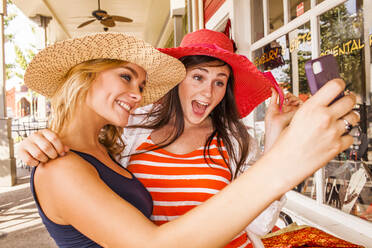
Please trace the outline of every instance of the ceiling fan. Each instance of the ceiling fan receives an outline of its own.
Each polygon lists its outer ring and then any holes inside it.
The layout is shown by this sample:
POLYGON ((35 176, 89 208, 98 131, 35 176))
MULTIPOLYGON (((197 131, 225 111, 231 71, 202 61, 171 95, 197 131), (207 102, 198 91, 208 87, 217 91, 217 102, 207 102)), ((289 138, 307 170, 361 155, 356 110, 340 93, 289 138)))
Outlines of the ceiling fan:
POLYGON ((121 16, 114 15, 110 15, 104 10, 100 9, 100 0, 98 0, 98 9, 93 11, 91 17, 96 19, 92 19, 87 21, 80 24, 77 28, 81 28, 97 20, 98 21, 104 26, 104 31, 107 31, 109 27, 114 27, 115 25, 115 21, 122 22, 132 22, 133 20, 129 18, 121 16))

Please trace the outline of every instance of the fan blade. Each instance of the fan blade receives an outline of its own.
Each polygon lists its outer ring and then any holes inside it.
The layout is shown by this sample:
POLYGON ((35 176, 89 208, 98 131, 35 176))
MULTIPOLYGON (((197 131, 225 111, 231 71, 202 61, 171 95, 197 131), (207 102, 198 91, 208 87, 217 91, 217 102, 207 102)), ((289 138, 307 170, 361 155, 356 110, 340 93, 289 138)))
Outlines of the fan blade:
POLYGON ((121 16, 112 15, 111 17, 114 21, 125 22, 133 22, 133 20, 129 18, 121 16))
POLYGON ((100 21, 102 25, 103 24, 105 26, 110 27, 114 27, 115 25, 115 24, 114 20, 110 17, 108 18, 107 18, 103 20, 100 21))
POLYGON ((95 21, 97 19, 92 19, 94 20, 90 20, 83 23, 78 26, 77 28, 80 28, 85 26, 95 21))

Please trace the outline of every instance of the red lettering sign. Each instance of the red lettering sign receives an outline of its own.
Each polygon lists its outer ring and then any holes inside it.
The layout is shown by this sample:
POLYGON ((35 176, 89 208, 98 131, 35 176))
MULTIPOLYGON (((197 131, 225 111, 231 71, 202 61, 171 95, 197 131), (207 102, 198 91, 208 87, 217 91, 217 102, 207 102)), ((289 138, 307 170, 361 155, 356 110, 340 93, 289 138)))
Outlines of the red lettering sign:
POLYGON ((304 14, 304 2, 302 2, 296 6, 296 13, 297 17, 303 14, 304 14))

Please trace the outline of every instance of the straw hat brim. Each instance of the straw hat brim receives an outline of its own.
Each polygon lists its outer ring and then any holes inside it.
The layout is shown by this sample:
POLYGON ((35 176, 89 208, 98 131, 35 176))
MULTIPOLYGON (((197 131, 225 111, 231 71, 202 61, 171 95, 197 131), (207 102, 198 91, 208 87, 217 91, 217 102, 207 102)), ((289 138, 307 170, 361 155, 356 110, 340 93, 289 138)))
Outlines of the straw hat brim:
POLYGON ((42 50, 36 55, 28 66, 24 78, 25 84, 31 89, 47 97, 52 97, 63 82, 66 74, 72 67, 85 61, 96 59, 111 59, 127 61, 141 66, 147 72, 147 81, 142 96, 141 106, 149 104, 158 100, 168 92, 173 87, 184 79, 186 73, 185 68, 179 60, 160 52, 142 40, 128 34, 109 32, 97 33, 77 38, 65 40, 54 44, 42 50))
POLYGON ((223 49, 217 49, 205 47, 191 46, 190 47, 160 48, 158 50, 178 59, 185 56, 198 55, 204 55, 217 58, 229 64, 233 70, 234 78, 235 82, 234 89, 235 98, 241 119, 247 115, 258 105, 271 96, 271 90, 272 84, 257 68, 249 59, 242 55, 236 54, 223 49))

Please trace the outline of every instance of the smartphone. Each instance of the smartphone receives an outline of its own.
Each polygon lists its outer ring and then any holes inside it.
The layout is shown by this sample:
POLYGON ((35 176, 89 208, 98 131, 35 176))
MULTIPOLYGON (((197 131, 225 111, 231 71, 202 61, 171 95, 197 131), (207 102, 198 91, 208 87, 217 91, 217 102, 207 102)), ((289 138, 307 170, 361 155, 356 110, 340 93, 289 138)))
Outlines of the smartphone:
MULTIPOLYGON (((307 79, 311 94, 313 95, 327 82, 333 79, 337 78, 341 78, 339 72, 339 67, 337 61, 333 55, 326 55, 316 59, 305 62, 305 70, 307 79)), ((331 104, 336 101, 344 95, 343 91, 333 100, 331 104)))

